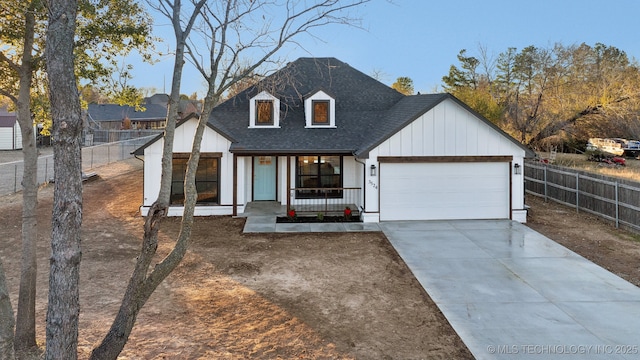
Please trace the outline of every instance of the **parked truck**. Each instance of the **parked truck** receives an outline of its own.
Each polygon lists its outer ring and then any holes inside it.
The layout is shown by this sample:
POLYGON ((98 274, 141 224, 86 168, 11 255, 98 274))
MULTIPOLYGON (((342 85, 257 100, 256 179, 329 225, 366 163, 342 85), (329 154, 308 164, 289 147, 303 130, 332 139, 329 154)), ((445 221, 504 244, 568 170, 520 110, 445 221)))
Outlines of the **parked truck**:
POLYGON ((616 156, 622 156, 638 158, 640 154, 640 141, 623 139, 621 138, 589 138, 586 148, 587 151, 604 153, 616 156))

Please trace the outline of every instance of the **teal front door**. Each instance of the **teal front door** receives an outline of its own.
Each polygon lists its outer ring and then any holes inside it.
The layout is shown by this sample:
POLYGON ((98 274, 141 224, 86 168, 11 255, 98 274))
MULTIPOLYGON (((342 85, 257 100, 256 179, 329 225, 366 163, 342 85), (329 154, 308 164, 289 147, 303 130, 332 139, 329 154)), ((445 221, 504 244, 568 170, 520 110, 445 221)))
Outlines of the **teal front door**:
POLYGON ((276 158, 273 156, 260 156, 254 157, 253 172, 254 176, 253 181, 253 201, 262 200, 276 200, 276 158))

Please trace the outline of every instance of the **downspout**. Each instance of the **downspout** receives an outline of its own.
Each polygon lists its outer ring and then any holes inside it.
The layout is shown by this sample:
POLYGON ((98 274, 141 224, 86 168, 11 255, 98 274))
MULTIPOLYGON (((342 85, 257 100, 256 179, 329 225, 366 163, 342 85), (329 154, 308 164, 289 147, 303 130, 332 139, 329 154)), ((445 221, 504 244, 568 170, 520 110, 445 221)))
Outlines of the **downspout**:
MULTIPOLYGON (((144 177, 144 164, 143 166, 143 190, 142 194, 143 200, 142 198, 141 204, 142 204, 139 210, 141 213, 141 210, 144 205, 144 183, 145 185, 144 177)), ((135 154, 132 151, 131 155, 132 154, 134 158, 143 162, 143 165, 144 163, 144 159, 139 157, 135 154)))

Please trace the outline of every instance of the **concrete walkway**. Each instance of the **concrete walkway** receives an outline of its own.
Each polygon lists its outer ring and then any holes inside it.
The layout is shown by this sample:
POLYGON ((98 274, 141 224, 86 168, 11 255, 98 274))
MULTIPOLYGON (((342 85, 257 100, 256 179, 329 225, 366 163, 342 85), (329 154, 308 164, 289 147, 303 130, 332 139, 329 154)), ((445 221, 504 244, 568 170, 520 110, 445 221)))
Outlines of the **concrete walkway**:
POLYGON ((640 359, 640 289, 518 222, 506 221, 464 221, 382 222, 380 227, 430 296, 477 359, 640 359))

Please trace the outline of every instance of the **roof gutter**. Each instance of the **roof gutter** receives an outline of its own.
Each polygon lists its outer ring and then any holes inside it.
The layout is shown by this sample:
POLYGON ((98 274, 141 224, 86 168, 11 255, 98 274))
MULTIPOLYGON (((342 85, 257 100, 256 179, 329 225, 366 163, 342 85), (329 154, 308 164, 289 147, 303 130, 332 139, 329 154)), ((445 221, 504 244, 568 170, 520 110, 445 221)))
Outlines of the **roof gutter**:
POLYGON ((240 156, 247 155, 263 155, 267 154, 275 156, 280 155, 316 155, 321 154, 350 155, 354 154, 353 150, 326 150, 321 149, 313 150, 293 150, 271 149, 243 150, 245 149, 230 149, 229 151, 234 154, 240 156))

